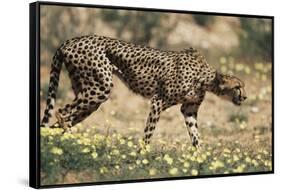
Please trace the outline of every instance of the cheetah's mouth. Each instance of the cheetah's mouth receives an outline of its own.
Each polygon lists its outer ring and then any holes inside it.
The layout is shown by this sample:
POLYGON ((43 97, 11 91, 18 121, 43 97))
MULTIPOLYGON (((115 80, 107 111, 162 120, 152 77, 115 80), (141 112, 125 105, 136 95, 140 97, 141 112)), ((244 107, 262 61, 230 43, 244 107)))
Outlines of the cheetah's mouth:
POLYGON ((233 101, 234 104, 238 106, 242 105, 241 104, 241 101, 233 101))
POLYGON ((246 100, 246 97, 238 96, 239 97, 234 97, 232 100, 232 101, 235 105, 240 106, 242 102, 246 100))

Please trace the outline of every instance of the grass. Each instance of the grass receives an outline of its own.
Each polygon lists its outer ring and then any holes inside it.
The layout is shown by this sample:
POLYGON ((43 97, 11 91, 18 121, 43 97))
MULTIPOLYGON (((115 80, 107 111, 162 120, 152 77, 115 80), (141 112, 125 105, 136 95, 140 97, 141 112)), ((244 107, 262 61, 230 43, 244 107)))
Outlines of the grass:
POLYGON ((156 178, 182 176, 190 176, 249 172, 264 171, 272 171, 272 166, 271 161, 272 157, 271 152, 264 148, 260 148, 256 150, 252 150, 237 141, 225 144, 221 142, 209 144, 205 144, 200 151, 191 146, 187 143, 176 142, 175 144, 170 144, 162 139, 157 141, 158 146, 147 146, 144 150, 142 142, 132 136, 125 137, 117 133, 104 135, 98 134, 98 130, 92 127, 81 133, 66 133, 62 135, 62 129, 55 129, 41 128, 41 175, 42 185, 51 184, 108 181, 135 179, 156 178))
POLYGON ((241 112, 237 112, 235 113, 231 113, 229 117, 229 121, 232 122, 236 122, 240 123, 242 122, 246 122, 248 121, 248 117, 246 113, 241 112))

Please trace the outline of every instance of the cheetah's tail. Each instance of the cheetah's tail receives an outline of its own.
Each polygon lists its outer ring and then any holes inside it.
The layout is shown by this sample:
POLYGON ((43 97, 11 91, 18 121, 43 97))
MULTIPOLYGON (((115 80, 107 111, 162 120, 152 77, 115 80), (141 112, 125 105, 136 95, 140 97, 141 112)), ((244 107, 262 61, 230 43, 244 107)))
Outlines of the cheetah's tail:
POLYGON ((49 118, 52 116, 51 112, 54 108, 56 98, 56 94, 59 82, 59 79, 63 61, 63 55, 60 48, 59 48, 53 57, 53 61, 51 65, 50 77, 48 93, 47 98, 46 107, 43 118, 41 124, 41 126, 46 127, 48 127, 49 118))

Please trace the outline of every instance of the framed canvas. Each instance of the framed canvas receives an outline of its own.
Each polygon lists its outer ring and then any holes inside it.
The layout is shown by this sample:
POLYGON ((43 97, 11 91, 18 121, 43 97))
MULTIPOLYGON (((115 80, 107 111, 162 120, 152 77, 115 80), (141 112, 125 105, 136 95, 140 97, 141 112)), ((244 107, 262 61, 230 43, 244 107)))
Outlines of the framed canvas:
POLYGON ((270 16, 158 9, 47 2, 35 2, 30 4, 30 186, 35 188, 149 181, 266 174, 274 173, 274 103, 273 90, 274 60, 274 18, 270 16))

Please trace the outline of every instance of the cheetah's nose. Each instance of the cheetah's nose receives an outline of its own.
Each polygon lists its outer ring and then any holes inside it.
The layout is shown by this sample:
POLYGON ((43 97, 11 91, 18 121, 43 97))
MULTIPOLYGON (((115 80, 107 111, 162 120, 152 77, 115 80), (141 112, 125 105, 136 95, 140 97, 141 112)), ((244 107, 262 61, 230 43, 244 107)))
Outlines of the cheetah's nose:
POLYGON ((246 96, 242 96, 242 99, 243 101, 247 99, 247 97, 246 96))

